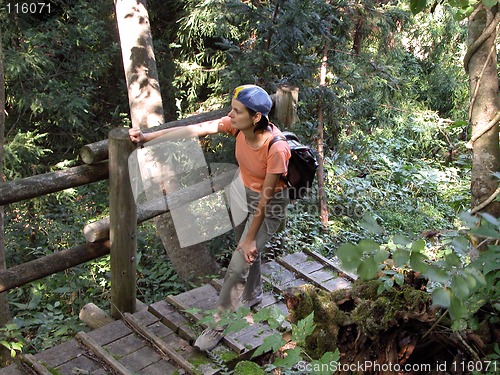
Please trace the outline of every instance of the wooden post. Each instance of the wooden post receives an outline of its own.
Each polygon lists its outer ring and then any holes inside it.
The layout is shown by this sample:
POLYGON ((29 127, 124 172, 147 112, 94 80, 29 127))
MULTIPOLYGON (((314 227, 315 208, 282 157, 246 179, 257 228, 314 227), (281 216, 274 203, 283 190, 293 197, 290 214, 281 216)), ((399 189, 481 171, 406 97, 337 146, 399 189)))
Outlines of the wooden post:
POLYGON ((287 128, 291 125, 297 121, 296 107, 298 100, 299 89, 297 87, 285 85, 278 88, 275 98, 275 105, 274 116, 276 120, 286 128, 287 128))
POLYGON ((127 128, 117 128, 109 132, 109 189, 110 193, 109 202, 110 217, 111 291, 111 316, 116 319, 120 318, 123 313, 127 312, 134 313, 136 306, 136 253, 137 245, 136 238, 137 224, 136 219, 137 211, 129 178, 128 163, 128 158, 135 148, 129 137, 127 128))

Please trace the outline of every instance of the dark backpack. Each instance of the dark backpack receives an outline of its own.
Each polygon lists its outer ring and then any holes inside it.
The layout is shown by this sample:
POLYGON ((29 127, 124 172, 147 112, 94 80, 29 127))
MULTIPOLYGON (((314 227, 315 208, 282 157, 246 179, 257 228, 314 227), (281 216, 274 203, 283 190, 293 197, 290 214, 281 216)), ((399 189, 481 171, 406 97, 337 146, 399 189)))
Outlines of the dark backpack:
POLYGON ((291 200, 302 199, 311 190, 318 165, 316 158, 311 149, 307 146, 302 144, 294 133, 288 132, 282 132, 284 136, 276 136, 270 141, 268 151, 274 143, 278 141, 287 141, 291 150, 291 157, 289 162, 287 175, 282 177, 289 187, 289 197, 291 200))

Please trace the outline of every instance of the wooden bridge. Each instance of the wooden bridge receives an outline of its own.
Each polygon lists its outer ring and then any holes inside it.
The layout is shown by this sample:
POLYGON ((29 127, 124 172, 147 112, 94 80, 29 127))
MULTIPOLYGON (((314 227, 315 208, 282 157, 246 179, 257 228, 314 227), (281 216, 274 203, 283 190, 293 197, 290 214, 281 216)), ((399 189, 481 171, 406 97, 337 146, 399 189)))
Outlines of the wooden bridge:
MULTIPOLYGON (((233 368, 238 361, 249 358, 256 348, 261 345, 264 338, 275 332, 263 323, 254 323, 239 332, 228 334, 215 349, 208 354, 199 351, 192 346, 194 341, 201 329, 196 323, 202 316, 185 311, 192 309, 210 310, 214 308, 222 281, 218 280, 178 295, 168 297, 132 314, 126 312, 121 319, 114 321, 90 332, 79 332, 74 339, 34 355, 21 355, 19 362, 0 370, 0 375, 12 375, 35 374, 42 375, 57 374, 64 375, 85 374, 158 375, 181 374, 219 374, 225 369, 233 368)), ((313 252, 305 251, 284 256, 263 263, 262 270, 265 286, 264 300, 256 308, 275 306, 287 314, 286 307, 279 295, 287 288, 309 283, 330 291, 349 287, 356 276, 343 271, 335 259, 331 260, 313 252)))
MULTIPOLYGON (((239 360, 247 358, 272 331, 269 327, 254 325, 236 334, 228 335, 210 357, 191 347, 201 328, 194 323, 201 317, 187 314, 185 309, 196 308, 208 311, 214 307, 220 282, 213 283, 153 304, 137 312, 136 306, 136 275, 137 225, 162 213, 167 209, 153 209, 155 204, 136 206, 131 193, 127 162, 134 145, 129 141, 127 128, 117 128, 110 131, 110 139, 85 146, 81 151, 83 165, 0 184, 0 206, 107 179, 110 187, 109 216, 87 225, 83 232, 86 242, 0 271, 0 293, 25 285, 33 281, 110 254, 111 294, 111 316, 119 319, 91 332, 81 332, 68 342, 34 355, 21 354, 17 363, 0 370, 0 375, 13 374, 199 374, 216 374, 226 367, 230 368, 239 360)), ((263 269, 269 291, 260 307, 275 305, 285 312, 286 308, 278 296, 285 288, 311 282, 327 290, 349 286, 348 277, 339 277, 338 265, 315 254, 300 253, 265 263, 263 269)), ((227 175, 223 174, 173 194, 169 199, 169 207, 206 196, 227 186, 227 175)), ((224 109, 164 124, 158 128, 186 125, 220 117, 224 109)))
MULTIPOLYGON (((0 370, 0 375, 25 374, 182 374, 215 374, 233 366, 239 360, 247 358, 272 331, 269 327, 255 324, 237 333, 228 335, 209 356, 196 350, 191 346, 201 329, 194 323, 201 317, 185 312, 189 308, 213 309, 221 282, 215 282, 176 296, 172 296, 137 311, 136 304, 136 272, 135 268, 137 243, 136 232, 137 224, 162 214, 166 210, 154 210, 149 207, 137 207, 130 188, 127 161, 135 146, 130 142, 126 128, 111 129, 109 139, 85 146, 79 153, 84 164, 64 170, 0 183, 0 206, 108 179, 110 195, 109 216, 87 225, 83 230, 86 242, 7 269, 0 269, 0 294, 50 275, 106 255, 110 253, 111 285, 111 316, 121 318, 89 332, 80 332, 72 339, 60 345, 34 355, 27 354, 19 355, 20 361, 0 370)), ((143 1, 127 1, 128 10, 123 7, 117 14, 118 28, 126 31, 127 37, 121 43, 133 125, 146 129, 164 121, 150 116, 140 117, 134 108, 149 108, 151 114, 158 114, 162 108, 154 63, 154 55, 150 53, 131 53, 132 49, 152 51, 152 42, 143 1), (141 84, 141 95, 131 88, 139 78, 140 82, 151 82, 147 85, 141 84), (131 63, 134 56, 142 60, 131 63), (150 87, 158 92, 149 92, 150 87)), ((259 307, 275 305, 285 312, 286 308, 278 295, 288 287, 310 282, 328 290, 347 287, 352 279, 348 274, 339 271, 338 265, 315 254, 304 252, 269 261, 262 266, 268 288, 266 297, 259 307)), ((286 127, 294 121, 298 92, 296 88, 281 87, 274 96, 274 118, 286 127)), ((223 180, 214 178, 201 186, 194 186, 170 197, 169 207, 222 190, 228 184, 223 180)), ((216 119, 227 113, 228 108, 160 125, 157 129, 192 124, 216 119)), ((114 2, 120 6, 126 2, 114 2)))

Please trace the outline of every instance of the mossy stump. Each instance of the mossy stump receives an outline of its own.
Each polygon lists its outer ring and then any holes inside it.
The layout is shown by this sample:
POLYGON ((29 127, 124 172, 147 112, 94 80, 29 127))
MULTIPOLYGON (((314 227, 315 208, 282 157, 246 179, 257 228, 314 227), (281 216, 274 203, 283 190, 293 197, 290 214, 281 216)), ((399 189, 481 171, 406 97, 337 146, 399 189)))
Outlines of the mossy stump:
POLYGON ((394 366, 424 364, 435 367, 440 363, 451 363, 461 354, 460 360, 475 360, 476 353, 468 351, 467 347, 484 347, 472 332, 464 333, 453 332, 449 329, 436 328, 436 323, 444 312, 433 306, 430 294, 426 291, 406 284, 377 294, 379 283, 375 281, 357 281, 352 288, 328 292, 317 288, 312 285, 307 285, 291 288, 284 293, 285 302, 289 311, 289 321, 296 323, 314 312, 315 330, 306 340, 304 349, 311 358, 318 359, 326 352, 334 352, 338 347, 341 357, 340 362, 345 365, 366 364, 393 365, 382 368, 365 368, 360 372, 353 371, 352 373, 377 374, 395 374, 394 366))

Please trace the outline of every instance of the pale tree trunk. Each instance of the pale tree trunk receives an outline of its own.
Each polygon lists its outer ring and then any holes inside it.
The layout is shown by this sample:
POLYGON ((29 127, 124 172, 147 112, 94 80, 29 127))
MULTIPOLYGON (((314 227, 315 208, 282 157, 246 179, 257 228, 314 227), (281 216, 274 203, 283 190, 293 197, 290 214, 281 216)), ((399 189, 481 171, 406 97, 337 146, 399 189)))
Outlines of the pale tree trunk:
POLYGON ((472 171, 471 178, 471 212, 485 212, 500 218, 500 203, 494 199, 500 191, 498 181, 492 174, 498 172, 500 164, 499 131, 498 125, 500 108, 498 95, 497 56, 496 44, 497 32, 500 16, 496 6, 490 9, 481 4, 469 17, 468 30, 468 49, 465 59, 465 68, 468 72, 471 97, 469 120, 472 126, 471 144, 473 149, 472 171))
MULTIPOLYGON (((115 0, 116 15, 120 38, 124 68, 127 83, 132 126, 143 128, 149 128, 162 124, 164 120, 163 109, 158 76, 154 54, 148 13, 145 0, 115 0)), ((210 276, 219 272, 219 267, 207 248, 200 244, 181 248, 173 224, 171 214, 167 213, 155 219, 157 230, 170 260, 177 273, 183 278, 210 276)))
MULTIPOLYGON (((5 122, 5 85, 3 59, 2 40, 2 35, 0 31, 0 183, 3 183, 4 179, 3 174, 3 157, 5 122)), ((4 210, 3 206, 0 206, 0 270, 6 269, 6 256, 4 244, 4 210)), ((5 325, 10 320, 11 316, 8 304, 7 296, 7 292, 0 293, 0 327, 5 325)), ((4 347, 0 345, 0 363, 4 363, 8 358, 8 352, 4 347)))
MULTIPOLYGON (((329 216, 328 215, 328 208, 324 180, 324 110, 322 100, 320 97, 320 102, 318 110, 318 137, 317 141, 318 163, 317 177, 318 181, 318 194, 320 214, 320 218, 323 228, 326 229, 328 225, 329 216)), ((320 87, 323 88, 326 84, 326 78, 328 54, 329 47, 328 46, 328 42, 325 43, 320 71, 320 87)))

